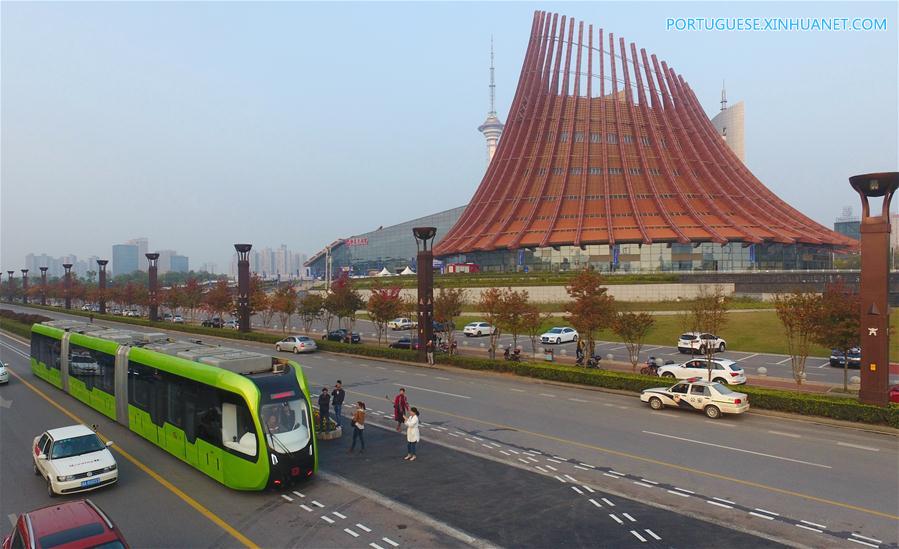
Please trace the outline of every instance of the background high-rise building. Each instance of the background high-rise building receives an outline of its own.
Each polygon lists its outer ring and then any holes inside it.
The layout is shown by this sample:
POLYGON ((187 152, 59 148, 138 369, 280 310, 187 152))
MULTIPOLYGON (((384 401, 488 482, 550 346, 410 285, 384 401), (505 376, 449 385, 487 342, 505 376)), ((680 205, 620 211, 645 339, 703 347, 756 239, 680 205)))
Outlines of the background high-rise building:
POLYGON ((134 239, 128 240, 125 244, 133 245, 137 246, 138 252, 138 269, 145 272, 148 272, 149 262, 145 260, 145 254, 149 252, 148 238, 144 237, 139 237, 134 239))
POLYGON ((141 258, 139 255, 139 246, 130 244, 118 244, 112 246, 112 270, 113 276, 125 274, 130 274, 136 271, 140 270, 141 258))
POLYGON ((860 218, 853 213, 853 209, 849 205, 842 208, 841 216, 837 217, 834 223, 834 231, 854 239, 860 240, 860 218))
MULTIPOLYGON (((250 271, 255 274, 265 279, 291 279, 300 278, 303 273, 303 265, 307 255, 290 251, 283 243, 279 248, 273 250, 269 247, 251 250, 249 257, 250 271)), ((229 273, 233 277, 237 277, 237 255, 233 254, 229 273)))

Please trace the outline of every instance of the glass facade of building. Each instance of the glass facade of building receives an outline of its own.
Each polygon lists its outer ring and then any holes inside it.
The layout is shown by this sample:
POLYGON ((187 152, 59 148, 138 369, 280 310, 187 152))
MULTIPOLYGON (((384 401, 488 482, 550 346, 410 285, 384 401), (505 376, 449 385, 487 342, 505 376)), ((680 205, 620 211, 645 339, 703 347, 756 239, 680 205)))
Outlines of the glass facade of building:
POLYGON ((139 270, 140 264, 139 249, 137 245, 127 244, 112 245, 112 272, 114 276, 133 273, 135 271, 139 270))

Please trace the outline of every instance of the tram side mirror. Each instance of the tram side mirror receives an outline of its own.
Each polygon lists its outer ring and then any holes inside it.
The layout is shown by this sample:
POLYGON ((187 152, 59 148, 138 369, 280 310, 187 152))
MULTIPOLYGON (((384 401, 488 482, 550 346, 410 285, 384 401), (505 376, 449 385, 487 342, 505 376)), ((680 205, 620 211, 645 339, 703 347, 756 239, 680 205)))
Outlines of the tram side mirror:
POLYGON ((112 442, 111 440, 106 442, 106 447, 111 447, 113 444, 113 440, 112 442))

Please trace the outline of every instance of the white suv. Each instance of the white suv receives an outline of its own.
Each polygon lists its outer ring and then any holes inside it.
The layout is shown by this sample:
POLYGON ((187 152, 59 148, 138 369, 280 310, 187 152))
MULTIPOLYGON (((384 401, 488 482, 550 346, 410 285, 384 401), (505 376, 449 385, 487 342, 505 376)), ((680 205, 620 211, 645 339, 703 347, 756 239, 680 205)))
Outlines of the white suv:
POLYGON ((468 337, 487 335, 492 335, 495 331, 495 327, 486 322, 473 322, 466 325, 463 329, 463 334, 468 337))
POLYGON ((708 349, 719 352, 725 351, 726 347, 726 340, 709 333, 695 332, 688 332, 680 335, 677 345, 678 351, 682 353, 699 354, 705 354, 708 349))
POLYGON ((714 359, 710 363, 705 359, 694 359, 682 364, 665 365, 659 368, 659 376, 670 378, 683 379, 697 378, 724 384, 744 384, 747 380, 744 370, 734 361, 727 359, 714 359), (711 375, 709 375, 709 364, 711 364, 711 375))
POLYGON ((33 441, 32 455, 34 473, 47 479, 48 496, 86 491, 114 483, 118 480, 117 464, 108 447, 112 445, 111 441, 104 444, 91 429, 83 425, 76 425, 46 431, 33 441))

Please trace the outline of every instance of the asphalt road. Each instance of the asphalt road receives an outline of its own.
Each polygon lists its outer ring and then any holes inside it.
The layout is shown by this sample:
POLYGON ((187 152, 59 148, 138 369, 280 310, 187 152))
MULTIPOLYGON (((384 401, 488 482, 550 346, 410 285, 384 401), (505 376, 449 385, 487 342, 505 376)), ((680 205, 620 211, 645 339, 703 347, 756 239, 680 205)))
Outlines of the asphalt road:
MULTIPOLYGON (((898 452, 896 436, 753 414, 711 421, 698 414, 676 411, 652 412, 632 397, 503 376, 448 370, 437 370, 322 353, 301 357, 311 382, 317 386, 343 379, 351 400, 365 399, 373 410, 390 415, 390 405, 384 398, 405 385, 413 404, 422 408, 427 425, 422 432, 426 442, 541 474, 559 483, 568 476, 599 491, 800 544, 815 546, 848 545, 896 546, 899 503, 898 452)), ((228 342, 229 346, 260 350, 266 346, 228 342)), ((685 532, 676 530, 663 537, 678 540, 685 532)), ((484 482, 484 491, 501 489, 484 482)))

